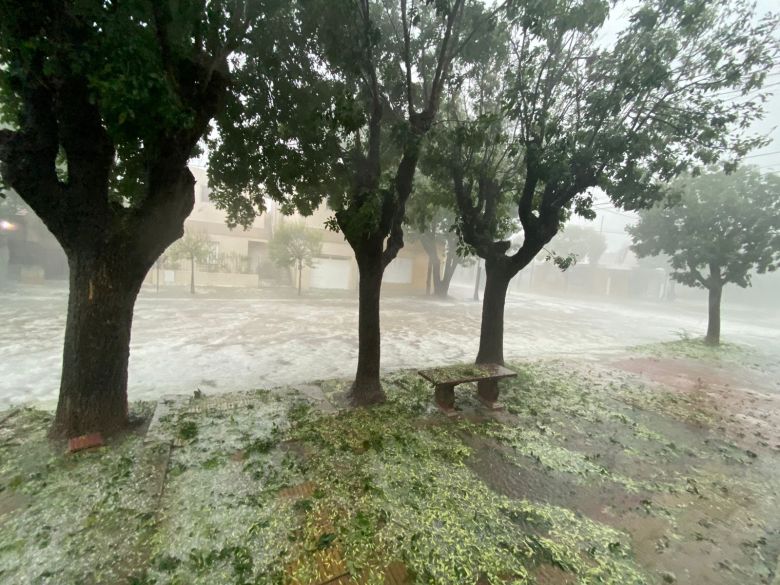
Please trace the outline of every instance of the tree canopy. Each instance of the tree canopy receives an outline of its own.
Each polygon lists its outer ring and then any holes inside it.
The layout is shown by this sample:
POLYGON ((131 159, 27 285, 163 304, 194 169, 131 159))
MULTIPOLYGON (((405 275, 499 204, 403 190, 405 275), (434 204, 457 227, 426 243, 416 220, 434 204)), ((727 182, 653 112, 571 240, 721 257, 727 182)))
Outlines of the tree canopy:
POLYGON ((695 0, 648 0, 638 3, 579 0, 572 2, 509 2, 505 5, 505 37, 494 35, 499 48, 486 54, 480 71, 451 86, 449 128, 439 134, 440 164, 449 172, 458 205, 463 238, 486 260, 486 296, 482 335, 478 361, 502 362, 502 322, 504 297, 509 280, 538 254, 573 213, 592 220, 594 191, 601 188, 619 208, 640 209, 662 198, 663 184, 687 169, 700 169, 717 162, 729 169, 751 149, 766 142, 745 129, 762 115, 766 91, 760 90, 779 53, 776 15, 757 18, 750 2, 708 3, 695 0), (521 247, 510 253, 510 241, 495 235, 501 205, 512 205, 524 237, 521 247), (606 23, 620 13, 628 14, 627 23, 612 44, 603 43, 606 23))
POLYGON ((302 222, 286 222, 277 228, 269 245, 269 252, 272 260, 280 267, 290 267, 299 264, 311 267, 315 258, 320 254, 322 246, 322 235, 314 229, 309 228, 302 222))
POLYGON ((770 15, 756 22, 750 3, 740 1, 728 4, 651 0, 629 7, 630 19, 612 47, 604 47, 599 37, 609 16, 622 9, 602 0, 583 0, 576 2, 531 3, 517 2, 508 3, 509 51, 498 98, 482 94, 484 83, 463 86, 457 97, 465 101, 464 116, 454 136, 452 167, 463 169, 476 168, 479 176, 471 178, 464 169, 465 195, 460 197, 462 212, 476 228, 469 238, 489 254, 492 201, 505 192, 513 201, 528 241, 509 262, 513 270, 523 267, 555 233, 571 212, 592 219, 592 188, 601 187, 618 206, 635 210, 661 198, 661 184, 688 168, 699 168, 721 160, 727 167, 765 139, 747 134, 744 129, 763 112, 761 87, 778 54, 778 41, 772 36, 778 19, 770 15), (497 189, 485 170, 484 157, 496 150, 496 136, 508 145, 500 158, 505 166, 511 154, 520 158, 520 168, 513 175, 515 189, 497 189), (491 119, 499 108, 503 119, 498 126, 491 119), (734 104, 733 95, 746 96, 734 104))
POLYGON ((601 257, 607 248, 606 240, 603 234, 591 227, 576 225, 567 225, 564 229, 555 236, 551 242, 551 246, 557 254, 569 255, 570 253, 575 255, 577 262, 587 261, 587 263, 594 266, 598 264, 601 257))
POLYGON ((194 230, 186 229, 183 237, 175 242, 169 249, 167 255, 171 260, 176 261, 184 259, 202 263, 208 260, 213 250, 213 243, 207 232, 203 230, 194 230))
POLYGON ((640 212, 640 221, 627 229, 633 240, 632 250, 640 257, 668 254, 673 279, 687 286, 703 288, 718 287, 731 283, 744 288, 750 286, 751 274, 773 271, 780 267, 780 177, 776 174, 762 173, 756 168, 744 167, 731 174, 713 171, 694 177, 685 175, 673 183, 672 199, 640 212))
POLYGON ((314 259, 321 254, 322 246, 322 234, 315 230, 307 227, 302 221, 286 222, 277 228, 269 244, 269 251, 272 261, 278 266, 284 268, 296 268, 298 273, 298 294, 301 295, 301 278, 303 266, 312 267, 314 264, 314 259))
POLYGON ((127 425, 127 366, 134 303, 146 274, 158 256, 183 233, 183 222, 194 206, 194 178, 187 166, 214 117, 225 102, 231 78, 241 63, 229 63, 230 56, 255 31, 279 32, 273 27, 260 26, 259 21, 273 21, 284 2, 256 2, 252 0, 193 0, 110 2, 99 0, 1 0, 0 5, 0 173, 6 185, 11 186, 44 223, 68 254, 70 289, 59 399, 53 434, 75 436, 93 432, 113 433, 127 425))
MULTIPOLYGON (((4 2, 0 10, 0 116, 15 129, 0 130, 0 153, 4 178, 38 214, 67 251, 85 234, 81 224, 97 221, 142 239, 167 232, 156 209, 172 204, 170 190, 179 177, 171 174, 172 161, 185 166, 221 101, 229 76, 227 57, 243 40, 244 33, 259 16, 256 3, 230 2, 193 2, 44 2, 35 0, 26 3, 4 2)), ((168 243, 151 252, 151 263, 168 243)))
POLYGON ((463 246, 457 232, 456 213, 450 187, 418 172, 415 178, 413 192, 407 207, 405 223, 410 232, 411 241, 419 241, 429 258, 430 281, 426 285, 427 290, 432 280, 434 295, 447 297, 451 280, 458 265, 471 261, 471 251, 467 246, 463 246))
POLYGON ((750 285, 752 273, 763 273, 780 268, 780 178, 775 174, 763 174, 756 168, 746 167, 728 175, 714 170, 698 176, 683 176, 673 183, 668 200, 641 212, 639 223, 628 228, 633 241, 632 249, 641 257, 667 254, 672 268, 671 278, 688 286, 706 288, 709 295, 709 318, 706 342, 717 345, 720 340, 720 306, 724 284, 732 283, 744 288, 750 285))

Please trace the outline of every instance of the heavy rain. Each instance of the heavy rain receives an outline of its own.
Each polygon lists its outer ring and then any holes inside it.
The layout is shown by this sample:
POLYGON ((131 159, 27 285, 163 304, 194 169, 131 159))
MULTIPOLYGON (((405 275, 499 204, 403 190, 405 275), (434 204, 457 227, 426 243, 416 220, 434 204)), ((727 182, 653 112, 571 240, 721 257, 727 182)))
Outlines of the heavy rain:
POLYGON ((771 0, 435 0, 217 0, 173 1, 29 0, 0 7, 0 583, 76 585, 281 584, 780 585, 780 116, 780 12, 771 0))

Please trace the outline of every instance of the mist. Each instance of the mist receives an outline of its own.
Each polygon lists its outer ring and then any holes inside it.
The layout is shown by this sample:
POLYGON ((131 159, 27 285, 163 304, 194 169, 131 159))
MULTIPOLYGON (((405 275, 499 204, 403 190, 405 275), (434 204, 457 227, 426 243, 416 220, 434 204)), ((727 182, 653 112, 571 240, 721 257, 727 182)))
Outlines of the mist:
POLYGON ((669 585, 780 585, 780 60, 780 19, 775 0, 400 0, 209 0, 205 2, 30 0, 0 3, 0 582, 17 585, 669 585))
MULTIPOLYGON (((224 227, 224 215, 207 199, 208 189, 200 186, 200 199, 185 227, 205 230, 218 252, 196 264, 195 294, 190 294, 190 265, 165 259, 147 275, 135 309, 129 366, 128 399, 153 401, 172 394, 231 392, 351 376, 357 361, 357 265, 340 235, 326 232, 320 221, 331 213, 325 208, 310 218, 286 217, 273 209, 248 231, 224 227), (297 296, 295 268, 280 268, 272 262, 267 249, 275 225, 301 220, 324 236, 323 250, 311 267, 304 267, 302 295, 297 296)), ((625 226, 636 222, 636 216, 601 202, 596 219, 571 223, 605 244, 596 264, 587 255, 587 247, 564 230, 546 248, 559 255, 577 254, 578 262, 563 272, 542 254, 510 281, 505 324, 506 359, 619 354, 627 346, 702 337, 707 326, 707 295, 704 289, 687 287, 670 279, 668 264, 656 258, 655 266, 645 266, 631 250, 625 226)), ((53 409, 57 400, 68 292, 67 260, 59 245, 33 213, 16 216, 17 230, 5 236, 6 264, 2 271, 0 314, 4 325, 0 347, 0 408, 29 404, 53 409)), ((385 275, 381 311, 383 371, 472 361, 477 350, 484 285, 484 261, 468 257, 457 265, 446 298, 435 297, 430 281, 425 292, 429 258, 414 240, 403 252, 395 270, 385 275)), ((780 356, 780 274, 754 275, 751 288, 726 287, 723 302, 723 333, 725 342, 758 347, 780 356)))

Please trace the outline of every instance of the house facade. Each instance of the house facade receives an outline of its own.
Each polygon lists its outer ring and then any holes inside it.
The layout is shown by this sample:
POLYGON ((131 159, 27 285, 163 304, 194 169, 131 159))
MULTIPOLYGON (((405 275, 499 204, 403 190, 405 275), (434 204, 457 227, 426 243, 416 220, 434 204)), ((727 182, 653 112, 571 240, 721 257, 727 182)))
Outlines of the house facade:
MULTIPOLYGON (((289 221, 302 222, 309 228, 319 231, 322 239, 321 253, 311 267, 304 267, 302 275, 302 288, 310 289, 356 291, 358 287, 358 270, 353 251, 341 234, 326 229, 325 223, 333 212, 324 204, 309 217, 283 215, 272 201, 268 201, 267 210, 247 230, 239 226, 233 229, 227 228, 225 212, 217 208, 211 199, 206 168, 190 167, 195 179, 195 204, 191 214, 185 223, 185 229, 206 233, 213 249, 206 262, 197 264, 195 279, 198 285, 209 286, 260 287, 281 285, 294 282, 294 277, 289 270, 276 267, 269 256, 269 244, 277 228, 289 221)), ((418 242, 406 245, 385 271, 383 286, 384 292, 409 293, 424 293, 428 264, 427 256, 418 242)), ((164 259, 147 276, 146 285, 154 286, 184 286, 189 283, 190 271, 186 262, 173 263, 164 259)))

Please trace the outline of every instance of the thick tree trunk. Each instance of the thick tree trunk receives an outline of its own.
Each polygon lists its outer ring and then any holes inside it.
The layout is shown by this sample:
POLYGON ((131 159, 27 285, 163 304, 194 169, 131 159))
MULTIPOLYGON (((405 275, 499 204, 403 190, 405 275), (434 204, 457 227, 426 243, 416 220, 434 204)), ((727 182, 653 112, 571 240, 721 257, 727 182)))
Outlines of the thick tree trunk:
POLYGON ((427 233, 422 236, 421 241, 422 245, 428 256, 428 281, 426 285, 426 293, 430 294, 430 283, 432 280, 433 288, 433 294, 438 297, 447 297, 449 283, 442 280, 441 267, 441 260, 439 257, 439 253, 435 235, 431 233, 427 233))
POLYGON ((134 303, 143 280, 141 271, 128 271, 117 254, 96 258, 92 254, 71 252, 69 256, 70 276, 70 288, 59 399, 54 424, 51 430, 53 436, 72 437, 94 432, 110 435, 127 425, 127 370, 134 303))
POLYGON ((357 406, 375 404, 387 400, 380 383, 380 298, 383 270, 380 247, 379 254, 363 253, 358 254, 359 280, 359 342, 358 363, 356 376, 350 392, 350 401, 357 406))
POLYGON ((190 290, 191 294, 195 295, 195 261, 194 256, 191 256, 191 269, 190 290))
POLYGON ((452 250, 452 246, 450 243, 449 246, 447 256, 444 265, 444 272, 439 281, 439 285, 435 295, 444 298, 448 297, 449 287, 458 263, 457 259, 452 250))
POLYGON ((708 288, 708 304, 709 308, 707 333, 704 341, 709 345, 719 345, 720 341, 721 319, 721 313, 722 285, 715 285, 708 288))
POLYGON ((430 257, 432 269, 433 285, 433 292, 434 296, 441 297, 446 296, 447 290, 442 288, 441 269, 441 262, 437 252, 434 257, 430 257))
POLYGON ((480 343, 476 363, 495 363, 504 364, 503 349, 504 311, 507 289, 511 276, 506 268, 500 264, 492 261, 485 261, 486 284, 484 292, 481 326, 480 343))

